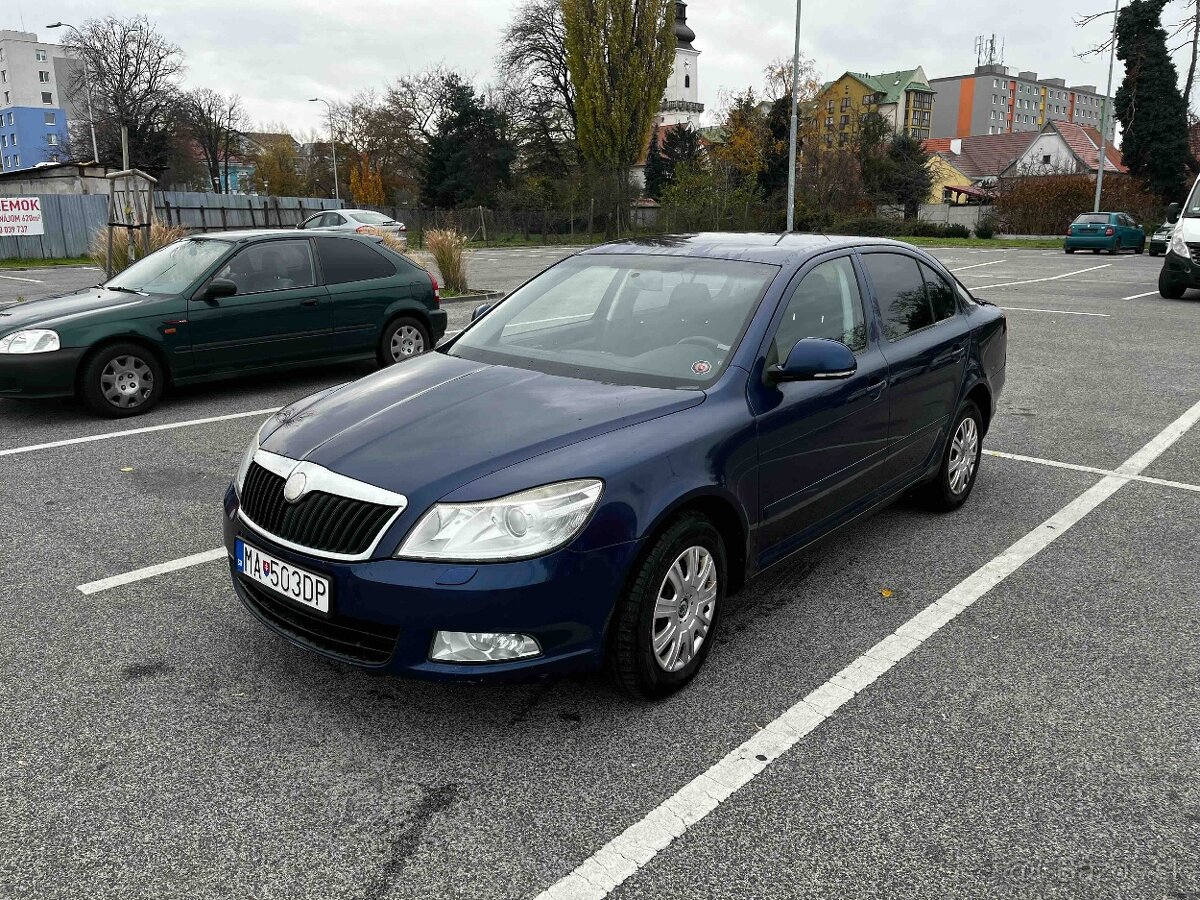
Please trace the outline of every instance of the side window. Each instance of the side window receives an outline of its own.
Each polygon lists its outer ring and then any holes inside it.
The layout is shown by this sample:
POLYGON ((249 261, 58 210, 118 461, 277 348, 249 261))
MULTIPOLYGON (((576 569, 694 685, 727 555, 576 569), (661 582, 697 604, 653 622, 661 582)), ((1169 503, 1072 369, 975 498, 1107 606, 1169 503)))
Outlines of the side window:
POLYGON ((935 322, 939 322, 952 317, 957 313, 957 306, 952 289, 942 277, 924 263, 920 267, 924 278, 927 294, 935 322))
POLYGON ((867 348, 867 332, 860 292, 852 262, 847 256, 818 265, 806 274, 789 299, 775 338, 775 352, 780 360, 785 359, 799 340, 810 337, 840 341, 857 353, 867 348))
POLYGON ((924 282, 917 261, 909 257, 891 253, 866 253, 862 257, 875 292, 883 321, 884 333, 889 341, 895 341, 912 332, 933 324, 933 315, 925 294, 924 282))
POLYGON ((311 249, 307 240, 286 240, 282 241, 266 241, 249 246, 237 254, 214 277, 232 281, 238 288, 238 295, 306 287, 316 284, 311 249))
POLYGON ((371 247, 357 240, 328 237, 316 239, 325 285, 338 284, 391 277, 396 274, 396 268, 391 262, 371 247))

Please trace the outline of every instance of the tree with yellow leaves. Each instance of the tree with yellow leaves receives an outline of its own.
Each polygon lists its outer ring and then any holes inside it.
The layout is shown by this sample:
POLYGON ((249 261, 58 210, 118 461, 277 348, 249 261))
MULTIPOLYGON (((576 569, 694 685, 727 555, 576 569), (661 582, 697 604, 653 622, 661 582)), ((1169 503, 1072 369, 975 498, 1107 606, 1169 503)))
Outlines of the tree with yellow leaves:
POLYGON ((382 167, 371 162, 369 154, 361 152, 350 172, 350 183, 351 193, 357 205, 367 207, 384 205, 386 201, 382 178, 382 167))

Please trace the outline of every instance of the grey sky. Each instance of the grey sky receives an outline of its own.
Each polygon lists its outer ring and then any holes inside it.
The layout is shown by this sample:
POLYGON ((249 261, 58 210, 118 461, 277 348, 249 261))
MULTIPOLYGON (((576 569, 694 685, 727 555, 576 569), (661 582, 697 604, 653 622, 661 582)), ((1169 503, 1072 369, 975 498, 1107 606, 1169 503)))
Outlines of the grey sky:
MULTIPOLYGON (((255 123, 283 123, 298 133, 323 128, 323 107, 305 102, 312 95, 345 100, 360 89, 381 87, 394 77, 441 61, 475 78, 480 85, 492 76, 499 34, 516 2, 453 0, 120 0, 9 0, 0 14, 0 28, 24 28, 52 41, 55 34, 42 26, 59 19, 77 24, 101 12, 125 17, 143 11, 187 53, 187 84, 240 94, 255 123)), ((1077 13, 1106 7, 1108 0, 956 0, 910 0, 906 2, 806 0, 801 51, 815 59, 822 76, 831 77, 848 69, 877 72, 923 65, 930 78, 967 72, 975 66, 974 37, 993 32, 1005 41, 1008 66, 1066 78, 1069 84, 1094 83, 1104 90, 1107 60, 1077 58, 1074 54, 1103 37, 1111 17, 1083 31, 1072 24, 1077 13)), ((695 0, 689 4, 689 23, 699 35, 701 99, 715 112, 724 91, 760 85, 765 61, 790 53, 794 0, 695 0)), ((1173 21, 1181 16, 1182 0, 1174 0, 1166 18, 1173 21)))

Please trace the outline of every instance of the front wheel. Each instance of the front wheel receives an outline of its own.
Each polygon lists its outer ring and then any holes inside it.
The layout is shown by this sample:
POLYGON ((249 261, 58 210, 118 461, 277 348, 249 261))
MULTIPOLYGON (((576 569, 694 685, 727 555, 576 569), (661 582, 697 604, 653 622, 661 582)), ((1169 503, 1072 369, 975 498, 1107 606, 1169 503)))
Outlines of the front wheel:
POLYGON ((1158 286, 1160 295, 1166 299, 1177 300, 1182 298, 1186 291, 1186 286, 1173 282, 1166 277, 1166 268, 1164 267, 1159 276, 1158 286))
POLYGON ((963 505, 971 493, 977 474, 982 451, 982 415, 974 402, 968 401, 961 408, 955 420, 944 452, 942 461, 935 478, 924 486, 920 492, 921 498, 929 508, 944 512, 952 511, 963 505))
POLYGON ((158 403, 163 393, 165 381, 163 367, 149 350, 136 344, 122 343, 100 348, 87 356, 80 371, 79 394, 92 410, 104 417, 123 418, 145 414, 158 403))
POLYGON ((718 624, 720 604, 724 597, 727 576, 726 555, 721 535, 707 518, 697 513, 686 513, 673 520, 660 535, 635 572, 628 592, 619 600, 614 616, 609 666, 617 684, 637 699, 660 699, 684 687, 695 675, 709 654, 718 624))
POLYGON ((379 365, 389 366, 408 358, 422 354, 431 349, 431 339, 427 327, 419 320, 410 316, 401 316, 388 323, 383 332, 377 354, 379 365))
POLYGON ((1144 243, 1138 247, 1135 251, 1135 255, 1143 255, 1145 251, 1146 247, 1144 243))

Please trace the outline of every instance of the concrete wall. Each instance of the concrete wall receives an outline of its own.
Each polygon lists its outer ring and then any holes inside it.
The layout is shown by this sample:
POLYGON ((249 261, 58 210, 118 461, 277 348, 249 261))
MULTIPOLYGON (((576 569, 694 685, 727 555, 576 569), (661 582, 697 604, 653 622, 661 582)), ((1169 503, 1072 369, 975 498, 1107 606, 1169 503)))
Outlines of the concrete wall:
MULTIPOLYGON (((923 204, 920 209, 919 220, 943 224, 955 224, 962 225, 973 230, 980 220, 991 208, 983 206, 956 206, 941 203, 937 204, 923 204)), ((903 209, 896 206, 882 205, 877 208, 877 214, 883 218, 903 218, 903 209)))

